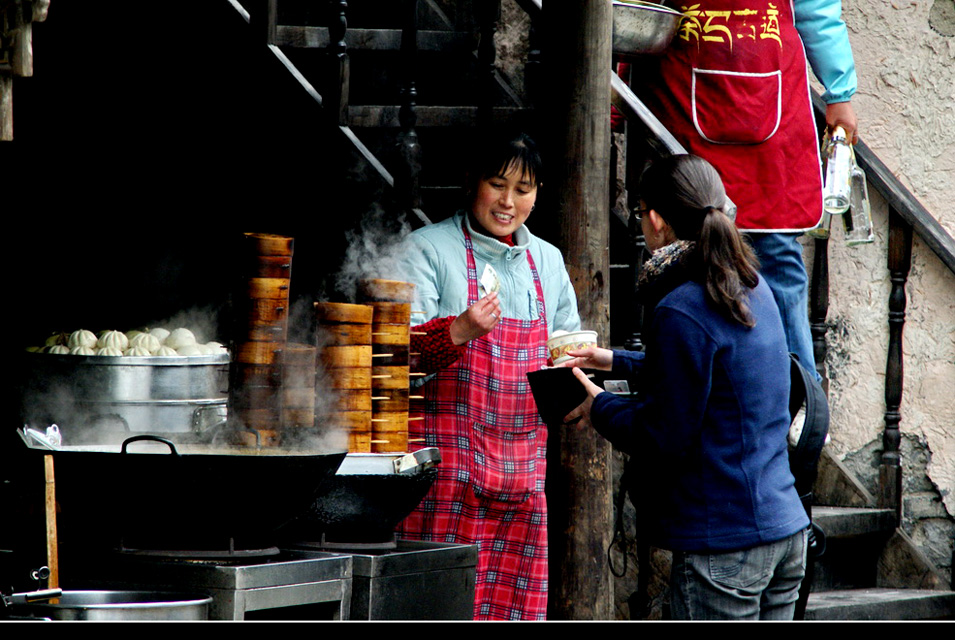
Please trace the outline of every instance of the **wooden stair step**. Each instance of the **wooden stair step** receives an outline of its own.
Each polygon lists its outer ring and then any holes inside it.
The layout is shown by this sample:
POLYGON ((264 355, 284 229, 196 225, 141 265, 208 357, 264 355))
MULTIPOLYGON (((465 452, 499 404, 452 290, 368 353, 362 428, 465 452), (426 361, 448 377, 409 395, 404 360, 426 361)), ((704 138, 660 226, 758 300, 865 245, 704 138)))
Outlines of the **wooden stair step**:
POLYGON ((830 539, 849 538, 861 535, 875 533, 883 533, 890 534, 897 525, 895 512, 890 509, 838 507, 812 506, 812 517, 814 522, 819 525, 830 539))
MULTIPOLYGON (((415 107, 416 117, 416 128, 435 127, 472 127, 477 123, 478 107, 470 106, 419 106, 415 107)), ((400 124, 398 117, 400 105, 359 105, 349 107, 348 114, 349 127, 358 128, 399 128, 400 124)), ((517 107, 494 107, 492 119, 496 122, 505 122, 520 114, 526 113, 528 109, 517 107)))
MULTIPOLYGON (((417 32, 418 52, 470 53, 476 45, 473 34, 462 32, 429 30, 417 32)), ((345 42, 348 49, 356 49, 382 51, 400 51, 402 31, 398 29, 347 29, 345 36, 345 42)), ((329 46, 330 39, 328 29, 324 27, 288 25, 277 25, 275 45, 296 48, 314 48, 323 49, 329 46)))
POLYGON ((806 620, 926 620, 955 619, 955 592, 911 589, 887 589, 872 588, 862 589, 841 590, 811 593, 807 605, 806 620))

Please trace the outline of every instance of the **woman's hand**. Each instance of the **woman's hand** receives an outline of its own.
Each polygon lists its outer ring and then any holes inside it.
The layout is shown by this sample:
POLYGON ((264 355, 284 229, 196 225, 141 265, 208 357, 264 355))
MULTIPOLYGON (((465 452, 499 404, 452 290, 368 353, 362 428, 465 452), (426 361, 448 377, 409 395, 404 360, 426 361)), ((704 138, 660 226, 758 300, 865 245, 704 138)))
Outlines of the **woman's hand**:
POLYGON ((579 350, 568 350, 567 354, 574 357, 573 358, 554 366, 560 367, 573 368, 577 367, 589 369, 609 371, 612 367, 613 357, 613 351, 608 349, 596 347, 589 347, 579 350))
POLYGON ((585 388, 588 394, 586 400, 563 419, 564 424, 568 426, 574 425, 580 423, 589 424, 589 415, 593 400, 599 394, 605 391, 590 380, 590 379, 579 367, 574 367, 573 371, 574 375, 581 383, 585 388))
POLYGON ((500 319, 501 310, 497 292, 492 292, 474 304, 456 318, 449 327, 453 344, 460 346, 471 340, 485 335, 491 331, 500 319))

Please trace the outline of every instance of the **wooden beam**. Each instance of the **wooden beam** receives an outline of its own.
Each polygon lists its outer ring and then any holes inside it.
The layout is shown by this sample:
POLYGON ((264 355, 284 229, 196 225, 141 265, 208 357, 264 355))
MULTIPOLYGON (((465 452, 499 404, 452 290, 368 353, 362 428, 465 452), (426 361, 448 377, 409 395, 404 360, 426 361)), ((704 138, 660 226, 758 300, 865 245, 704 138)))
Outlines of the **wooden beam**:
MULTIPOLYGON (((612 9, 610 0, 567 0, 541 13, 545 28, 544 67, 552 100, 546 105, 549 138, 541 142, 547 147, 548 185, 556 194, 554 203, 559 229, 557 238, 578 298, 583 327, 596 330, 605 345, 609 339, 609 189, 611 136, 609 119, 612 9)), ((589 426, 562 427, 553 434, 547 491, 550 514, 550 593, 548 617, 553 619, 598 620, 613 619, 612 580, 605 554, 612 538, 611 446, 589 426)))

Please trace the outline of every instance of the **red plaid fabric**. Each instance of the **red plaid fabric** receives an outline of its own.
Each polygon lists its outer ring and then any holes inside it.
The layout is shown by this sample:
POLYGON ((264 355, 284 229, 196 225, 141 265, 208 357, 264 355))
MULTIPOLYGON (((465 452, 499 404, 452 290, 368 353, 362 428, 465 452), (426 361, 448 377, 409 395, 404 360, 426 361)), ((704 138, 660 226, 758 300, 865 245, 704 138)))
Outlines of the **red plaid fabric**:
POLYGON ((450 326, 457 316, 449 316, 444 318, 436 318, 412 328, 412 334, 410 338, 410 352, 420 354, 416 371, 427 373, 434 373, 448 366, 465 354, 466 345, 454 345, 450 335, 450 326))
MULTIPOLYGON (((437 481, 416 511, 402 523, 401 536, 412 539, 475 544, 479 546, 474 615, 477 620, 544 620, 546 613, 547 579, 546 503, 544 493, 547 431, 540 420, 525 375, 527 371, 539 369, 547 360, 547 330, 542 287, 530 252, 525 253, 536 284, 539 316, 531 321, 503 318, 489 335, 469 342, 464 356, 440 372, 425 385, 426 420, 408 436, 424 439, 428 446, 439 447, 442 457, 437 481)), ((470 237, 466 232, 469 307, 478 300, 478 281, 470 237)))

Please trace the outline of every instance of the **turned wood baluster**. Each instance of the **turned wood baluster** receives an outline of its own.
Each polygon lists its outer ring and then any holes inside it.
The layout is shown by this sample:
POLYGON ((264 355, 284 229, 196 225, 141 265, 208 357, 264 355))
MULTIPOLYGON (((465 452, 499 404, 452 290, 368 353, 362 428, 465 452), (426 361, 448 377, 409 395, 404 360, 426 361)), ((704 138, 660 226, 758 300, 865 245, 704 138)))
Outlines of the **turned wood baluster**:
POLYGON ((416 106, 417 26, 418 0, 404 0, 404 10, 401 46, 402 85, 400 90, 401 104, 399 112, 399 120, 401 131, 398 142, 400 162, 395 174, 395 184, 400 207, 406 211, 420 207, 420 190, 421 150, 415 128, 417 119, 416 106))
POLYGON ((829 303, 829 277, 828 248, 829 238, 815 238, 812 274, 810 285, 810 328, 813 344, 813 352, 816 370, 823 379, 821 384, 828 394, 829 381, 826 372, 825 365, 827 354, 826 334, 827 330, 826 321, 829 303))
POLYGON ((326 105, 331 120, 339 125, 347 125, 347 118, 349 91, 349 70, 350 66, 345 39, 347 28, 347 20, 346 13, 348 5, 347 0, 332 0, 329 4, 330 8, 328 58, 329 70, 328 74, 330 91, 326 105))
POLYGON ((911 265, 912 227, 904 221, 894 208, 889 206, 889 235, 888 266, 891 282, 888 319, 889 327, 889 339, 885 385, 885 430, 883 436, 883 449, 880 466, 879 507, 896 509, 897 516, 901 517, 901 484, 902 480, 900 447, 901 439, 899 426, 901 419, 900 409, 903 389, 903 364, 902 341, 906 304, 905 285, 911 265))
POLYGON ((478 51, 478 63, 480 78, 480 95, 478 107, 478 128, 486 130, 492 125, 494 97, 497 93, 495 77, 496 51, 494 38, 501 16, 501 0, 480 0, 474 4, 480 29, 480 41, 478 51))

